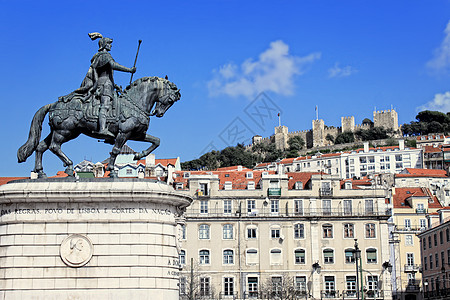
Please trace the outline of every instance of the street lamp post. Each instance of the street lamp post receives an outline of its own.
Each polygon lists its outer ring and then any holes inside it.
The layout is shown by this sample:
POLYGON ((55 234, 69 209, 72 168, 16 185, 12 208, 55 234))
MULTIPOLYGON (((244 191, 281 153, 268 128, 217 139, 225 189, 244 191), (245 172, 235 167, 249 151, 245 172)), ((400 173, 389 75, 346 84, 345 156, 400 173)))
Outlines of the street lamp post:
POLYGON ((361 251, 358 246, 357 239, 355 239, 355 242, 354 247, 355 247, 354 251, 355 255, 356 273, 356 281, 357 299, 359 300, 361 294, 361 299, 364 300, 363 285, 362 266, 361 255, 361 251), (359 287, 359 278, 357 277, 360 277, 361 283, 359 287), (359 270, 358 267, 358 260, 360 264, 359 270))

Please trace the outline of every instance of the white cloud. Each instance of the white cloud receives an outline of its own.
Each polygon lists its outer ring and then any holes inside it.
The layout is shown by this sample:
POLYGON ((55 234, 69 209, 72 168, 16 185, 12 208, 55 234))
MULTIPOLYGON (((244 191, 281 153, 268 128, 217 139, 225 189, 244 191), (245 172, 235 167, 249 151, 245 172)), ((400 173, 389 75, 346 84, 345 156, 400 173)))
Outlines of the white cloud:
POLYGON ((269 91, 280 94, 287 95, 292 94, 294 87, 294 76, 304 74, 307 66, 320 58, 321 53, 312 53, 304 57, 298 57, 289 54, 289 46, 280 40, 270 43, 270 47, 259 55, 258 60, 247 59, 239 66, 233 63, 226 64, 218 69, 213 71, 214 75, 213 79, 208 82, 209 91, 211 96, 216 96, 222 94, 234 97, 243 95, 250 98, 263 91, 269 91))
POLYGON ((340 67, 338 62, 336 62, 334 66, 332 68, 328 69, 328 72, 329 78, 336 78, 343 77, 347 77, 357 72, 358 72, 358 70, 350 66, 340 67))
POLYGON ((435 95, 433 100, 428 102, 424 105, 417 107, 417 111, 429 110, 434 111, 440 111, 445 113, 450 112, 450 92, 448 91, 443 94, 437 94, 435 95))
POLYGON ((448 71, 450 64, 450 20, 444 30, 445 36, 441 44, 438 48, 434 50, 434 54, 432 59, 427 62, 426 66, 432 71, 436 73, 448 71))

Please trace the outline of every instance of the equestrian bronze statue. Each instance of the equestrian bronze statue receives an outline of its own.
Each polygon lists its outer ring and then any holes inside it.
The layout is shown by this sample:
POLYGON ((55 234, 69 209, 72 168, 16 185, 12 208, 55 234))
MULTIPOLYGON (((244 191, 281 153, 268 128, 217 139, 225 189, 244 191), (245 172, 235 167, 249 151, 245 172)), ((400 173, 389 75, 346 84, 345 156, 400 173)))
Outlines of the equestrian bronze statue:
POLYGON ((35 165, 34 172, 38 173, 38 178, 46 178, 42 164, 42 155, 48 149, 61 159, 69 176, 73 176, 73 162, 61 151, 61 144, 76 138, 82 134, 98 139, 104 139, 106 143, 114 144, 106 171, 110 171, 110 177, 117 177, 117 172, 114 168, 116 157, 127 140, 150 142, 151 146, 147 149, 135 155, 134 159, 138 160, 148 155, 160 145, 160 139, 146 133, 149 126, 150 116, 162 117, 165 113, 181 96, 180 92, 176 85, 167 79, 156 77, 146 77, 135 80, 123 91, 113 81, 113 70, 135 73, 136 67, 128 68, 116 63, 110 54, 112 39, 106 38, 97 33, 89 34, 92 40, 100 38, 98 51, 91 60, 91 65, 79 89, 65 96, 59 98, 57 102, 45 105, 38 110, 33 118, 27 142, 20 147, 17 154, 19 163, 24 162, 35 151, 35 165), (44 139, 40 141, 43 120, 48 113, 51 133, 44 139))

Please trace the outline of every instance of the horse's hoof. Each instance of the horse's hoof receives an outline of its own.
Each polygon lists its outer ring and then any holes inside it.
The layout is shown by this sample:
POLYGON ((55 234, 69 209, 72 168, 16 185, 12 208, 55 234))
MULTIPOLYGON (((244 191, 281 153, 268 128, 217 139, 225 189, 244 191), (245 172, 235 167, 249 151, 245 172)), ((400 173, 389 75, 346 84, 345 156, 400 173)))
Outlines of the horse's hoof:
POLYGON ((45 179, 47 178, 46 172, 45 174, 43 171, 39 171, 37 172, 38 178, 45 179))
POLYGON ((68 167, 67 169, 66 167, 65 173, 70 177, 74 177, 74 172, 73 167, 68 167))

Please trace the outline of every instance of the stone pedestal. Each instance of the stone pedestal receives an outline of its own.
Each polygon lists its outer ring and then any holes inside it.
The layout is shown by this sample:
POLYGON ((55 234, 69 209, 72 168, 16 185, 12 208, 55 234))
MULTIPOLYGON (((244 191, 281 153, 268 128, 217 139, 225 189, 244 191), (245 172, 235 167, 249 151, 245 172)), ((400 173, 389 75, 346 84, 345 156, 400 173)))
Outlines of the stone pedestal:
POLYGON ((174 192, 172 188, 164 183, 140 179, 92 179, 78 180, 65 178, 53 180, 29 180, 10 183, 0 187, 0 299, 153 299, 178 299, 178 284, 177 217, 181 211, 191 203, 192 199, 187 196, 174 192))

